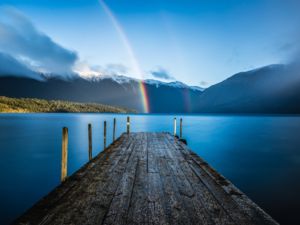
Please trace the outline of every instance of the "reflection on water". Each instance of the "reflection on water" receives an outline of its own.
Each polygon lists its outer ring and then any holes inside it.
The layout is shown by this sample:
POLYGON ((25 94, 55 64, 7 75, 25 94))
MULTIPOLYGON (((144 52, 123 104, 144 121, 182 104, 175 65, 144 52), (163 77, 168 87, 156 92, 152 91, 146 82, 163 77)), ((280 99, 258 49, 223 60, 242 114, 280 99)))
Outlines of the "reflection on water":
MULTIPOLYGON (((182 117, 184 126, 183 133, 188 142, 189 147, 201 156, 276 219, 283 224, 295 224, 300 206, 300 180, 300 117, 262 116, 245 116, 177 115, 177 117, 182 117)), ((69 154, 68 173, 72 173, 88 161, 88 141, 87 124, 91 123, 93 127, 93 152, 94 156, 103 149, 103 121, 106 119, 108 128, 107 139, 109 144, 112 139, 112 130, 113 118, 117 117, 117 137, 126 129, 126 115, 100 114, 36 114, 8 115, 2 114, 0 118, 0 218, 1 224, 6 224, 59 184, 60 174, 61 142, 62 127, 66 125, 69 129, 69 154)), ((172 128, 174 115, 131 115, 131 131, 167 131, 172 132, 172 128)))

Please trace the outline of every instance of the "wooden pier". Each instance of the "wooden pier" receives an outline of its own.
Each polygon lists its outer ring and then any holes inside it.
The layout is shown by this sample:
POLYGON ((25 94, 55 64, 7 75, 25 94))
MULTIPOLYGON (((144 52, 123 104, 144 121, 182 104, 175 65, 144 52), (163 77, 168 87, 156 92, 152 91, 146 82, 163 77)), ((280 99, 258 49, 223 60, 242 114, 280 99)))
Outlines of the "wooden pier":
POLYGON ((228 224, 244 225, 257 224, 277 224, 274 220, 225 178, 213 169, 177 138, 168 133, 129 133, 129 125, 127 131, 112 144, 73 175, 66 178, 64 182, 25 213, 13 224, 72 224, 76 225, 93 224, 111 224, 118 225, 133 224, 140 225, 149 224, 174 225, 178 224, 185 225, 206 224, 210 225, 217 224, 223 225, 228 224))

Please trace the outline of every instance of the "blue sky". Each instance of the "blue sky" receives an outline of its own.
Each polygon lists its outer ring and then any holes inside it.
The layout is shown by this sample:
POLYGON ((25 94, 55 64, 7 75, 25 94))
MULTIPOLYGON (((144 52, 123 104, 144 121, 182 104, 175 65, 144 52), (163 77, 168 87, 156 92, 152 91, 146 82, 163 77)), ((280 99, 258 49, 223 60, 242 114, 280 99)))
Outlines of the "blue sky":
POLYGON ((123 32, 127 39, 141 74, 137 74, 132 58, 119 33, 108 14, 98 0, 1 0, 1 5, 14 7, 30 21, 36 29, 49 37, 56 43, 66 49, 75 52, 77 56, 75 69, 85 74, 94 71, 123 73, 126 75, 139 78, 150 78, 175 79, 191 85, 207 86, 217 83, 238 72, 252 69, 270 64, 288 62, 299 49, 300 33, 300 1, 294 0, 207 0, 203 1, 199 0, 153 0, 149 1, 133 0, 106 0, 105 3, 114 15, 123 32))

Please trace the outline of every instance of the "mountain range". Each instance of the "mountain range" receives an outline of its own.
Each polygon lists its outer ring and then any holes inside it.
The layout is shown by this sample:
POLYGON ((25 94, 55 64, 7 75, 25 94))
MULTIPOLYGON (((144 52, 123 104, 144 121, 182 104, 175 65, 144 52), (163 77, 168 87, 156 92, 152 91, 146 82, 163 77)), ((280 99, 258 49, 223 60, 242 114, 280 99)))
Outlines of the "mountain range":
POLYGON ((12 97, 23 97, 73 101, 82 102, 89 102, 106 104, 128 108, 143 112, 143 107, 141 103, 140 90, 140 83, 142 82, 146 90, 151 113, 300 113, 300 81, 299 66, 290 64, 288 65, 279 64, 267 66, 253 70, 236 74, 225 80, 206 89, 195 86, 189 86, 183 83, 177 81, 168 83, 155 80, 144 80, 142 81, 124 76, 102 76, 86 79, 78 76, 71 79, 63 79, 60 77, 49 77, 40 75, 43 79, 37 79, 33 76, 29 77, 19 76, 13 73, 14 76, 4 74, 0 75, 0 95, 12 97))
POLYGON ((289 114, 300 113, 300 67, 296 64, 282 65, 284 64, 276 64, 267 66, 253 70, 236 74, 221 82, 206 89, 199 98, 195 105, 196 112, 209 113, 242 113, 289 114))
MULTIPOLYGON (((118 106, 143 112, 143 107, 140 94, 140 82, 139 80, 123 76, 104 76, 87 79, 76 77, 72 79, 46 78, 39 80, 30 78, 11 76, 0 76, 0 95, 11 97, 20 97, 37 98, 51 100, 61 100, 83 102, 88 102, 105 104, 114 106, 118 106)), ((172 82, 168 83, 152 80, 144 80, 143 84, 147 91, 150 112, 160 113, 171 112, 177 113, 182 112, 191 112, 193 111, 187 103, 187 97, 189 102, 195 102, 202 93, 202 89, 197 87, 190 87, 180 82, 172 82)))

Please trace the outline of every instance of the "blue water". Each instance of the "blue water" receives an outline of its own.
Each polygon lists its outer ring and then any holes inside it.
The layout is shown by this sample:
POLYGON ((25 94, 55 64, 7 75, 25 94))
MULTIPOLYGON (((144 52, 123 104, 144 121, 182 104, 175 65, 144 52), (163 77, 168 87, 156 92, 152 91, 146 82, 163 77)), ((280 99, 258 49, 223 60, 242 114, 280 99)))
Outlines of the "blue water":
MULTIPOLYGON (((174 116, 183 118, 183 135, 187 140, 188 146, 234 183, 239 188, 266 211, 282 224, 297 224, 300 207, 300 117, 294 116, 223 116, 201 115, 131 115, 131 131, 167 131, 172 132, 174 116)), ((94 156, 103 149, 103 120, 108 121, 108 143, 112 142, 112 125, 113 117, 117 118, 117 137, 126 129, 126 115, 101 114, 3 114, 0 117, 0 218, 1 224, 7 224, 59 184, 60 174, 61 144, 61 134, 63 126, 67 126, 69 130, 69 156, 68 173, 72 173, 88 161, 88 149, 87 126, 90 122, 93 127, 93 152, 94 156)))

